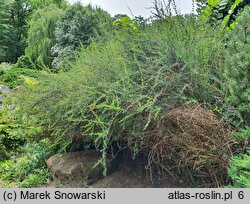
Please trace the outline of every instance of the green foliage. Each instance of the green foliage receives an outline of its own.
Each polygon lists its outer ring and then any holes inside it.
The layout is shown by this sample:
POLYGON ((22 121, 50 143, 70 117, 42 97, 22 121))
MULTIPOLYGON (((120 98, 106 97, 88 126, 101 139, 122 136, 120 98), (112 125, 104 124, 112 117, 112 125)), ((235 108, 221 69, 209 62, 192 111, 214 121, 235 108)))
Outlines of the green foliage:
POLYGON ((1 179, 6 180, 12 180, 16 179, 17 181, 19 180, 23 180, 28 173, 29 166, 29 162, 26 156, 22 157, 17 161, 13 159, 11 160, 7 160, 1 163, 0 169, 1 175, 1 179))
POLYGON ((236 139, 240 141, 249 140, 250 138, 250 126, 246 126, 245 128, 240 129, 240 131, 235 134, 236 139))
POLYGON ((207 6, 207 0, 196 0, 195 2, 196 6, 196 10, 199 15, 202 13, 207 6))
POLYGON ((245 6, 249 5, 250 2, 247 0, 209 0, 211 1, 207 1, 207 6, 203 11, 201 15, 201 19, 209 21, 217 25, 219 25, 222 29, 226 28, 228 30, 234 29, 236 17, 240 15, 245 6))
POLYGON ((3 23, 0 22, 3 26, 3 30, 0 31, 1 32, 5 35, 9 35, 2 39, 3 46, 6 47, 5 53, 5 57, 4 59, 0 59, 0 62, 7 62, 14 63, 17 61, 18 57, 24 54, 24 50, 26 45, 25 40, 27 36, 27 26, 26 21, 31 11, 31 7, 29 5, 28 0, 2 0, 3 8, 1 4, 0 10, 4 9, 5 11, 4 18, 0 20, 1 21, 3 21, 3 23))
POLYGON ((38 169, 46 166, 45 161, 45 160, 49 158, 54 152, 55 154, 56 146, 48 139, 43 139, 35 142, 33 142, 31 141, 21 148, 21 152, 25 152, 29 161, 30 161, 30 168, 33 169, 38 169))
POLYGON ((41 0, 43 1, 39 0, 29 0, 29 2, 32 8, 35 10, 41 9, 45 7, 57 5, 56 6, 60 8, 65 8, 67 6, 67 2, 64 0, 41 0))
POLYGON ((118 19, 113 22, 113 26, 118 30, 123 30, 121 31, 127 30, 132 33, 133 32, 138 32, 139 30, 139 26, 137 22, 133 20, 128 17, 123 17, 118 19))
POLYGON ((15 63, 16 67, 20 68, 31 69, 35 69, 35 65, 32 61, 31 58, 25 55, 23 55, 19 57, 17 62, 16 65, 15 63))
POLYGON ((0 158, 1 160, 7 157, 8 153, 8 151, 12 150, 16 150, 19 147, 24 144, 25 140, 24 133, 20 124, 17 124, 10 113, 9 113, 7 109, 3 109, 5 110, 0 110, 0 156, 1 154, 0 158))
POLYGON ((74 63, 74 67, 69 72, 51 75, 46 78, 40 78, 36 86, 19 96, 20 104, 20 115, 37 118, 39 125, 44 127, 44 134, 49 135, 52 141, 60 142, 64 145, 70 144, 75 138, 80 138, 88 144, 94 144, 98 150, 102 152, 102 159, 99 163, 105 164, 107 154, 114 142, 118 143, 123 141, 134 157, 144 148, 142 140, 150 129, 151 124, 157 124, 166 111, 195 102, 212 102, 215 96, 222 96, 221 90, 220 77, 222 65, 222 52, 224 48, 222 44, 220 32, 216 32, 209 26, 201 27, 193 17, 190 16, 186 18, 180 17, 171 17, 166 23, 157 21, 132 35, 128 32, 118 32, 114 38, 106 42, 93 43, 81 52, 78 60, 74 63))
POLYGON ((24 188, 38 187, 42 187, 43 185, 47 183, 47 179, 51 177, 49 170, 46 168, 41 168, 43 169, 38 169, 34 171, 32 172, 34 173, 29 174, 27 178, 20 183, 19 187, 24 188))
POLYGON ((61 8, 65 8, 68 4, 63 0, 42 0, 44 1, 36 0, 1 0, 0 3, 0 63, 3 62, 16 63, 16 62, 20 56, 24 55, 24 53, 26 46, 27 33, 28 27, 27 23, 29 20, 31 14, 37 9, 44 8, 42 7, 56 5, 61 8))
POLYGON ((25 188, 30 187, 38 187, 43 185, 46 184, 48 178, 52 177, 51 176, 47 168, 41 167, 43 168, 35 168, 35 169, 31 166, 29 166, 33 164, 28 160, 29 159, 25 156, 21 157, 17 161, 13 159, 11 160, 7 160, 1 163, 0 164, 0 171, 1 175, 0 177, 3 181, 3 187, 6 187, 15 185, 19 187, 25 188))
POLYGON ((112 19, 113 22, 121 18, 130 17, 126 14, 116 14, 112 19))
POLYGON ((16 88, 17 86, 24 85, 24 78, 27 77, 36 78, 39 76, 47 77, 45 76, 48 75, 44 72, 40 72, 36 70, 29 69, 30 66, 29 63, 26 63, 26 59, 24 64, 22 60, 22 64, 26 67, 29 66, 27 70, 27 68, 17 68, 16 66, 10 65, 0 65, 0 84, 4 84, 11 88, 16 88))
POLYGON ((240 141, 244 141, 244 149, 245 151, 238 155, 233 156, 230 161, 230 164, 228 170, 228 174, 231 179, 232 179, 233 183, 232 182, 232 187, 237 188, 250 188, 250 148, 249 144, 250 138, 250 127, 246 126, 245 128, 240 129, 240 131, 236 133, 235 134, 235 138, 240 141))
POLYGON ((103 37, 108 30, 111 30, 111 22, 112 18, 109 14, 100 8, 95 8, 90 5, 86 6, 82 6, 80 3, 76 3, 68 9, 62 17, 57 24, 55 32, 56 40, 56 45, 52 47, 53 53, 56 57, 54 59, 52 64, 54 68, 62 66, 64 69, 68 69, 67 64, 67 60, 77 59, 78 52, 81 47, 87 47, 91 43, 93 39, 97 39, 97 37, 101 35, 103 37))
POLYGON ((0 63, 6 61, 6 62, 11 61, 11 57, 12 57, 9 50, 8 50, 10 47, 11 42, 12 44, 12 38, 11 40, 12 34, 12 27, 9 23, 9 16, 6 3, 5 5, 5 0, 0 0, 0 63))
POLYGON ((2 179, 4 183, 3 186, 9 185, 13 182, 20 187, 34 187, 40 186, 46 183, 48 178, 50 177, 50 173, 46 167, 45 160, 54 153, 54 149, 50 141, 45 139, 38 142, 34 144, 30 143, 22 148, 21 152, 23 152, 19 157, 4 161, 0 163, 0 179, 2 179))
MULTIPOLYGON (((33 63, 35 64, 36 68, 41 69, 46 69, 51 68, 52 64, 53 56, 51 52, 51 48, 55 45, 55 36, 54 32, 55 30, 56 24, 61 16, 63 15, 64 11, 53 4, 46 7, 36 10, 32 15, 28 23, 29 28, 28 30, 27 47, 25 51, 26 58, 30 58, 33 63)), ((18 65, 18 67, 24 67, 19 65, 18 65)), ((21 59, 19 58, 18 62, 21 59)))
POLYGON ((208 4, 211 6, 215 6, 222 0, 208 0, 208 4))
POLYGON ((236 156, 233 157, 230 162, 230 166, 228 172, 229 176, 232 178, 233 182, 233 187, 236 188, 250 188, 250 151, 249 151, 245 154, 243 154, 236 156))
POLYGON ((228 85, 229 92, 227 97, 228 102, 237 107, 239 112, 242 116, 243 119, 245 119, 245 123, 249 125, 250 119, 250 71, 249 73, 250 60, 249 56, 250 50, 250 42, 249 44, 250 36, 250 29, 249 25, 250 15, 250 10, 247 6, 241 16, 237 18, 237 24, 230 37, 230 41, 228 42, 228 46, 226 60, 226 67, 224 72, 228 85))
MULTIPOLYGON (((0 111, 0 150, 1 160, 4 159, 8 158, 13 152, 17 153, 22 146, 28 141, 30 141, 31 136, 34 135, 38 135, 41 131, 41 127, 36 126, 32 126, 31 123, 28 123, 23 120, 21 124, 12 113, 11 114, 5 106, 4 109, 0 111)), ((36 150, 36 146, 34 146, 33 149, 34 151, 36 150)), ((33 156, 36 156, 34 152, 33 156)), ((29 147, 28 145, 25 147, 29 147)), ((49 152, 48 149, 47 152, 49 152)))

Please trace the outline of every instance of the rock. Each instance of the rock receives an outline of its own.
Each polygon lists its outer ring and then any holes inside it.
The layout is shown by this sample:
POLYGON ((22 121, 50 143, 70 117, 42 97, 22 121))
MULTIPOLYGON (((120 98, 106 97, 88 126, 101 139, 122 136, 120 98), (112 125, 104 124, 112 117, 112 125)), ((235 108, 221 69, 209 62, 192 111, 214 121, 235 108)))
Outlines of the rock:
POLYGON ((28 89, 24 86, 18 86, 12 89, 13 94, 14 93, 21 93, 27 90, 28 89))
POLYGON ((0 104, 4 102, 4 97, 0 95, 0 104))
POLYGON ((75 152, 59 154, 53 156, 48 159, 46 163, 52 174, 53 179, 55 182, 59 182, 65 187, 85 187, 93 183, 103 177, 103 172, 104 168, 100 165, 94 168, 93 168, 96 163, 100 158, 102 156, 98 152, 94 151, 89 151, 85 152, 81 151, 82 152, 75 152))
POLYGON ((15 105, 10 105, 5 103, 5 99, 7 95, 11 92, 11 89, 8 87, 4 85, 1 85, 0 83, 0 111, 4 110, 5 106, 9 111, 9 112, 13 112, 15 107, 15 105))
POLYGON ((15 107, 16 106, 12 105, 1 104, 1 101, 0 104, 0 111, 4 110, 6 107, 7 109, 10 113, 13 113, 15 108, 15 107))
POLYGON ((3 94, 1 93, 6 94, 8 93, 12 90, 10 88, 4 85, 0 85, 0 94, 3 94))
POLYGON ((3 105, 1 104, 4 104, 5 96, 4 95, 9 93, 10 91, 10 90, 7 86, 3 85, 0 85, 0 102, 1 106, 0 104, 0 109, 3 109, 3 105))
POLYGON ((4 108, 4 104, 3 106, 4 103, 4 99, 5 100, 4 96, 0 95, 0 110, 1 112, 4 108))
POLYGON ((145 162, 141 160, 133 160, 123 157, 119 157, 112 160, 112 162, 109 162, 108 174, 105 178, 103 175, 103 167, 99 166, 93 169, 93 167, 100 157, 101 155, 95 151, 90 151, 86 152, 78 152, 59 154, 53 156, 46 161, 47 165, 51 171, 53 177, 53 181, 48 183, 48 187, 62 187, 66 188, 71 187, 76 188, 80 187, 101 188, 155 188, 163 187, 168 188, 179 187, 183 186, 177 180, 170 177, 162 178, 158 179, 153 182, 146 176, 145 162), (119 160, 119 162, 115 161, 114 160, 119 160))

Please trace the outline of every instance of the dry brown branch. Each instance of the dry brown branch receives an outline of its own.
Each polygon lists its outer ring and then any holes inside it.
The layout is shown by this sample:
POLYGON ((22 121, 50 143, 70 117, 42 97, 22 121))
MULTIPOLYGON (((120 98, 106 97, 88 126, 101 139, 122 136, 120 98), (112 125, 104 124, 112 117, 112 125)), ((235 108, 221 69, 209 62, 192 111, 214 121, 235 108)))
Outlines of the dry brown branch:
MULTIPOLYGON (((195 107, 180 109, 182 108, 177 108, 167 113, 161 121, 159 127, 157 127, 158 135, 154 129, 154 134, 145 136, 145 145, 148 152, 148 169, 158 166, 163 172, 177 178, 177 174, 184 166, 193 171, 195 176, 203 179, 207 187, 216 187, 224 185, 227 180, 227 170, 229 158, 232 156, 231 146, 235 143, 229 130, 227 130, 217 116, 211 113, 199 106, 195 107)), ((151 169, 151 175, 153 170, 151 169)))

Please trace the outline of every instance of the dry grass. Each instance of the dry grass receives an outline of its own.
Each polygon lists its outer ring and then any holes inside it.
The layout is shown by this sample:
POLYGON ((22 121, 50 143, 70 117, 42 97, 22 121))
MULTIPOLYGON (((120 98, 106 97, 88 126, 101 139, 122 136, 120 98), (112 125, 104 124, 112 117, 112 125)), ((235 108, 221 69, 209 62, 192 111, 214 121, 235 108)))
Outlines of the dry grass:
POLYGON ((194 176, 205 184, 205 187, 218 187, 224 185, 227 181, 227 171, 229 158, 232 156, 231 146, 235 143, 229 130, 227 130, 217 116, 207 111, 199 106, 195 107, 187 108, 182 109, 177 108, 167 113, 161 121, 159 126, 148 135, 145 140, 148 151, 148 163, 147 168, 152 176, 154 173, 153 167, 158 167, 157 169, 161 171, 161 173, 166 172, 174 177, 179 177, 184 167, 189 169, 189 175, 192 171, 194 176))

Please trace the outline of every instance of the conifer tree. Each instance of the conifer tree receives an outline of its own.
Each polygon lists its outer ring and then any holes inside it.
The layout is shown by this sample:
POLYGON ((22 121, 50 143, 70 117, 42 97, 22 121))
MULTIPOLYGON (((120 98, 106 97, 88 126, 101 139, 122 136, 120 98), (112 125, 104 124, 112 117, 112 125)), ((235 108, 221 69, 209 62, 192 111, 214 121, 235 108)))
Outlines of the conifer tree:
POLYGON ((250 19, 250 7, 246 7, 243 12, 238 18, 236 22, 236 26, 231 35, 232 35, 228 44, 228 48, 226 60, 225 76, 228 82, 229 96, 228 101, 234 105, 237 106, 239 111, 242 115, 246 122, 246 123, 250 123, 250 27, 249 23, 250 19))

